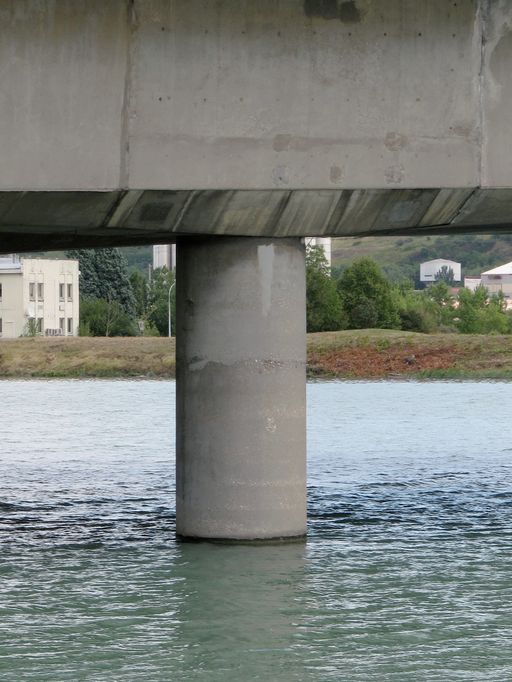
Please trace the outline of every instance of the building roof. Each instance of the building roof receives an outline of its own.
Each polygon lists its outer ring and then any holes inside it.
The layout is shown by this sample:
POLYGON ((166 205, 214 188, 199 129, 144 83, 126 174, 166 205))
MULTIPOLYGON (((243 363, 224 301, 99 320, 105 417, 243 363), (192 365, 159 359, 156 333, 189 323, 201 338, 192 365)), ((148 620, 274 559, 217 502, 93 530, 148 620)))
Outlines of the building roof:
POLYGON ((0 259, 0 272, 11 272, 21 272, 22 268, 21 261, 17 257, 13 256, 2 256, 0 259))
POLYGON ((512 262, 510 262, 495 268, 482 273, 484 275, 501 275, 512 274, 512 262))
POLYGON ((461 264, 458 262, 447 259, 439 258, 427 261, 421 263, 421 265, 426 265, 430 264, 441 263, 445 264, 448 263, 458 266, 461 264))

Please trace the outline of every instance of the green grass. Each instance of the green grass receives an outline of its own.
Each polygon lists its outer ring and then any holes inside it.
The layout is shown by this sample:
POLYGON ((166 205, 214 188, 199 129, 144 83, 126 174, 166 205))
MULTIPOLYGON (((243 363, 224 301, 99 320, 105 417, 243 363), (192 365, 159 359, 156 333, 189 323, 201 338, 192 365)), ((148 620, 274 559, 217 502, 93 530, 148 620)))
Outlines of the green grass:
MULTIPOLYGON (((308 377, 329 379, 406 378, 422 380, 473 379, 512 380, 512 336, 478 336, 451 334, 435 334, 429 335, 393 330, 374 330, 370 329, 312 334, 308 336, 308 377)), ((174 339, 153 337, 143 338, 49 338, 29 338, 0 341, 0 378, 134 378, 138 377, 167 379, 175 377, 174 339)))

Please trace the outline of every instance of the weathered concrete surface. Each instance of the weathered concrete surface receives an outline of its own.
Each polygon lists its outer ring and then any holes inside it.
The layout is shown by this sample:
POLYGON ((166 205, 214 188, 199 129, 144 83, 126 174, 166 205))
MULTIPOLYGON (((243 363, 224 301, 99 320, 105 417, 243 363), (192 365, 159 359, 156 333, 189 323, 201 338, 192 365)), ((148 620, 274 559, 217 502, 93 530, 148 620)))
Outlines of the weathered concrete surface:
POLYGON ((5 29, 0 44, 3 83, 0 92, 0 251, 68 246, 167 242, 192 234, 275 236, 399 233, 405 230, 509 229, 512 156, 509 149, 512 96, 512 4, 507 0, 257 0, 0 0, 0 20, 5 29))
POLYGON ((178 250, 177 281, 177 533, 182 537, 220 539, 266 539, 300 537, 306 533, 305 332, 305 283, 304 248, 300 240, 214 239, 185 242, 178 250))
POLYGON ((507 0, 429 0, 425 3, 408 0, 173 0, 0 0, 0 20, 5 29, 0 44, 2 71, 0 138, 2 145, 0 190, 212 189, 344 188, 512 186, 512 160, 501 143, 508 138, 512 78, 509 67, 512 7, 507 0))
POLYGON ((424 234, 470 231, 488 232, 512 231, 512 189, 394 190, 334 190, 186 191, 72 192, 0 193, 0 253, 66 248, 175 242, 184 237, 203 235, 256 237, 261 236, 277 237, 424 234))
POLYGON ((0 90, 0 143, 1 147, 0 190, 22 189, 65 190, 108 189, 118 187, 120 182, 121 149, 124 123, 123 105, 126 86, 130 31, 127 13, 128 2, 113 0, 0 0, 0 63, 2 67, 2 86, 0 90))

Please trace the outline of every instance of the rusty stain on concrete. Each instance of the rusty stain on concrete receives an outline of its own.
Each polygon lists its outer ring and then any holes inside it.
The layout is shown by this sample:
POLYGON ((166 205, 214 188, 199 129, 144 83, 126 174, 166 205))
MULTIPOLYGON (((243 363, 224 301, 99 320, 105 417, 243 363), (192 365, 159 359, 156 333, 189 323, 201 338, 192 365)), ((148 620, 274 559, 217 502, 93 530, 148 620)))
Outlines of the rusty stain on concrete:
POLYGON ((390 151, 398 151, 403 148, 407 145, 407 138, 405 135, 395 132, 389 132, 386 136, 384 142, 386 148, 390 151))
POLYGON ((453 125, 452 131, 454 135, 465 138, 471 138, 473 132, 473 128, 472 124, 462 123, 458 123, 453 125))
POLYGON ((290 147, 290 143, 292 139, 292 136, 288 134, 279 134, 274 137, 273 144, 273 149, 278 152, 287 151, 290 147))
POLYGON ((333 183, 337 183, 341 180, 342 176, 342 170, 339 166, 335 165, 333 165, 330 169, 330 181, 333 183))

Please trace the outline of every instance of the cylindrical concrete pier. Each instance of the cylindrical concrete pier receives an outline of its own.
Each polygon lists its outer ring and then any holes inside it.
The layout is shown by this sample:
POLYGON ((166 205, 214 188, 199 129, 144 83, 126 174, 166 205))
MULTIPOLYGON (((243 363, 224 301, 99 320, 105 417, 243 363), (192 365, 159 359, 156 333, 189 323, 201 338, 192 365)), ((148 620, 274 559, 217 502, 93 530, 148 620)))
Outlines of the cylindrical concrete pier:
POLYGON ((251 540, 287 539, 304 537, 306 530, 306 470, 305 381, 306 351, 304 246, 299 239, 226 238, 185 241, 178 246, 177 279, 177 535, 190 539, 251 540))

